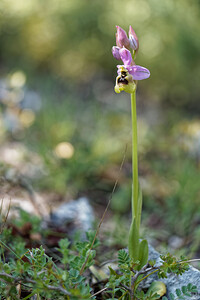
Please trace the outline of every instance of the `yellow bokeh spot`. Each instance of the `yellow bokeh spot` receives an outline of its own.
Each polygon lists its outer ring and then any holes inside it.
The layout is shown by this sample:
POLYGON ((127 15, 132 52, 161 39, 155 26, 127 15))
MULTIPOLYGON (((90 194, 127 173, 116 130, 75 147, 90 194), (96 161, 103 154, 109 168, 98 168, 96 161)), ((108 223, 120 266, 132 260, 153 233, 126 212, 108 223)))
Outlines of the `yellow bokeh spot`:
POLYGON ((22 126, 26 127, 30 127, 33 123, 35 119, 35 114, 32 110, 28 109, 24 109, 24 111, 23 109, 19 116, 20 121, 22 125, 22 126))
POLYGON ((13 73, 10 77, 10 85, 15 88, 19 88, 23 87, 26 81, 26 76, 24 72, 22 71, 17 71, 13 73))
POLYGON ((60 143, 56 146, 55 151, 54 149, 56 156, 57 154, 57 157, 64 159, 68 159, 72 157, 74 153, 74 149, 73 145, 67 142, 62 142, 60 143))
POLYGON ((181 122, 178 127, 181 133, 186 135, 189 136, 193 137, 197 136, 198 138, 200 131, 200 124, 199 120, 195 120, 187 121, 188 120, 181 122))

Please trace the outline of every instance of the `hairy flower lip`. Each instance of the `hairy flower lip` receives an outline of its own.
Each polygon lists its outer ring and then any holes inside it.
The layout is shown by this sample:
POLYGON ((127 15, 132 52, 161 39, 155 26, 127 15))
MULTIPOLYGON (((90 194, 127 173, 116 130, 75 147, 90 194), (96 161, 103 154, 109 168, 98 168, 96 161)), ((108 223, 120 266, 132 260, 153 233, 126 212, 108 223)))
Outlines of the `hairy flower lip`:
POLYGON ((116 45, 121 48, 124 46, 125 47, 129 49, 130 45, 130 42, 128 37, 126 33, 120 26, 116 26, 117 30, 116 37, 116 45))
POLYGON ((124 91, 128 93, 133 93, 136 89, 136 84, 133 79, 132 75, 129 74, 127 69, 122 66, 121 67, 121 72, 119 76, 118 75, 116 79, 115 92, 117 93, 121 93, 119 92, 124 91))

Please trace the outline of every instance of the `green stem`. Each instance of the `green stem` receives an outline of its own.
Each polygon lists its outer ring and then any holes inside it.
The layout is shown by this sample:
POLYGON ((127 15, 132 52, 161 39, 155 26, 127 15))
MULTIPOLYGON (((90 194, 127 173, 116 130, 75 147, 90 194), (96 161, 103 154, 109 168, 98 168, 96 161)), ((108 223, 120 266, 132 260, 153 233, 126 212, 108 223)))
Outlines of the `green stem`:
POLYGON ((136 289, 139 285, 141 281, 142 283, 142 281, 150 276, 155 273, 158 272, 159 269, 157 269, 155 270, 143 277, 141 277, 143 278, 138 281, 136 286, 135 287, 136 289))
POLYGON ((138 223, 139 218, 138 211, 138 169, 137 148, 137 124, 136 103, 136 97, 135 90, 131 95, 131 100, 132 122, 132 201, 132 221, 129 233, 129 254, 131 258, 135 261, 139 260, 138 259, 139 251, 139 227, 140 227, 138 223))
POLYGON ((131 101, 132 121, 132 178, 133 182, 132 189, 132 219, 134 216, 137 220, 138 216, 138 162, 137 143, 137 122, 136 103, 136 92, 135 92, 131 94, 131 101))

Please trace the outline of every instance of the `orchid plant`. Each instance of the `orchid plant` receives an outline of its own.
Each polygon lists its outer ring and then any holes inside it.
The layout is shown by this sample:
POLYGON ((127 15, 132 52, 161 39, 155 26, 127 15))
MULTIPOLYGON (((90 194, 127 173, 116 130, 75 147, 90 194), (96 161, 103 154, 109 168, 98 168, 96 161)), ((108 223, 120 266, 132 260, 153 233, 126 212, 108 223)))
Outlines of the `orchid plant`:
POLYGON ((114 57, 118 60, 122 60, 123 65, 117 65, 118 70, 117 73, 118 75, 116 79, 115 92, 118 93, 124 91, 131 94, 132 125, 132 197, 132 221, 129 233, 129 243, 128 247, 129 251, 129 255, 135 266, 135 270, 140 270, 148 261, 148 245, 147 240, 140 241, 139 236, 141 218, 142 202, 142 194, 141 190, 139 186, 138 175, 138 164, 137 141, 137 124, 136 101, 136 91, 138 80, 146 79, 150 76, 150 72, 148 69, 138 65, 136 65, 134 60, 138 51, 139 47, 139 42, 136 34, 131 26, 129 28, 129 37, 126 33, 121 27, 117 26, 116 41, 116 46, 112 46, 112 53, 114 57))

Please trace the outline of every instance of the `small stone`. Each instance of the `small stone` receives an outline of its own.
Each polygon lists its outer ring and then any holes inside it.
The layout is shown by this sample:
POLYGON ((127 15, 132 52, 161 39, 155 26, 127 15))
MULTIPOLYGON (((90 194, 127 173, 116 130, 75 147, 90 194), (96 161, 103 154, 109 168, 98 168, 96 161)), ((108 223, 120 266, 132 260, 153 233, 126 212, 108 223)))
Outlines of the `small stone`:
POLYGON ((56 226, 60 226, 64 224, 73 223, 76 228, 75 229, 75 230, 79 230, 83 232, 85 232, 92 228, 94 220, 94 213, 89 201, 86 197, 82 197, 77 200, 72 200, 59 206, 51 215, 51 222, 55 224, 56 226))
POLYGON ((168 241, 169 246, 173 249, 178 249, 182 247, 184 242, 183 238, 179 237, 174 235, 175 236, 171 236, 168 241))

